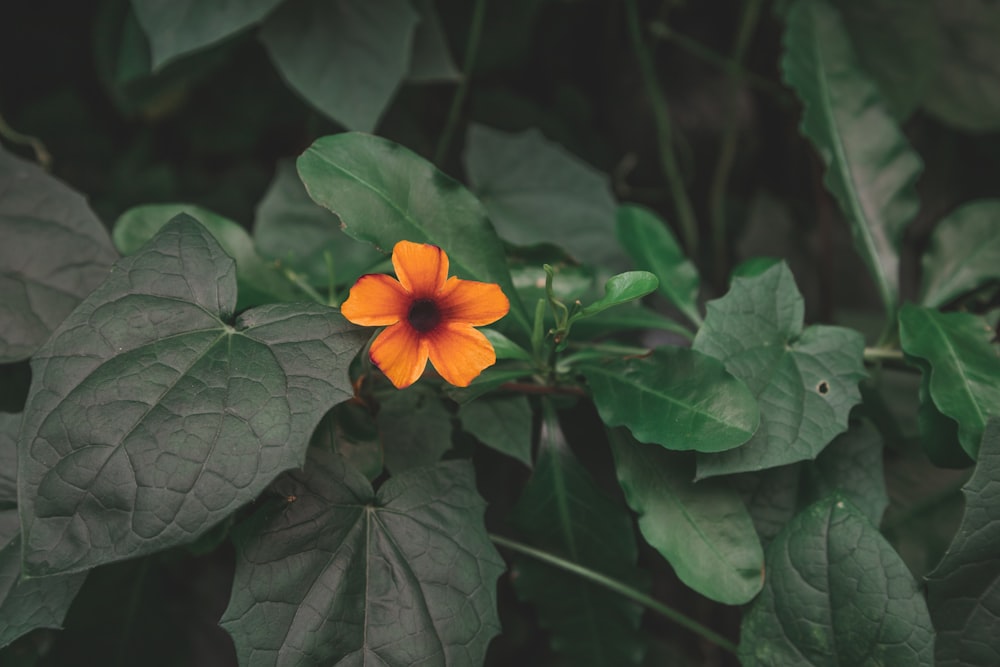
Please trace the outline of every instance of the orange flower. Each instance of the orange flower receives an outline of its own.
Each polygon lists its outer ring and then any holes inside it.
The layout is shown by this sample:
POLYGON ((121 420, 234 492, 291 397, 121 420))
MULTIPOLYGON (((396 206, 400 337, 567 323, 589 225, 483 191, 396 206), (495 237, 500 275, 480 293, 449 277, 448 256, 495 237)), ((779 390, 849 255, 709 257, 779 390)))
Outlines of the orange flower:
POLYGON ((466 386, 486 368, 496 363, 495 351, 485 336, 472 327, 487 325, 506 315, 509 309, 508 299, 497 284, 448 278, 449 261, 446 253, 434 245, 400 241, 393 248, 392 261, 398 280, 383 274, 368 274, 361 277, 351 289, 348 299, 341 305, 341 312, 350 321, 361 326, 388 326, 371 344, 370 359, 399 390, 413 384, 422 374, 429 358, 437 371, 446 381, 457 386, 466 386))

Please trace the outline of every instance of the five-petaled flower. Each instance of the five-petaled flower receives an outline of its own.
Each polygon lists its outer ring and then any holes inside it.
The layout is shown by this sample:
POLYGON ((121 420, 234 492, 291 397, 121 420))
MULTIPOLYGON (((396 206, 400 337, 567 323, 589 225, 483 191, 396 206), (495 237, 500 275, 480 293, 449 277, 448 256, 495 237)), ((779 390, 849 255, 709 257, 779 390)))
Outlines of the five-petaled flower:
POLYGON ((449 261, 445 252, 435 245, 401 241, 393 248, 392 261, 398 280, 383 274, 367 274, 358 279, 340 310, 349 321, 362 326, 388 326, 375 339, 370 348, 370 359, 396 387, 402 389, 414 383, 422 374, 429 358, 437 372, 449 383, 465 387, 486 368, 496 363, 495 351, 485 336, 472 327, 487 325, 503 317, 509 311, 509 302, 498 285, 448 277, 449 261))

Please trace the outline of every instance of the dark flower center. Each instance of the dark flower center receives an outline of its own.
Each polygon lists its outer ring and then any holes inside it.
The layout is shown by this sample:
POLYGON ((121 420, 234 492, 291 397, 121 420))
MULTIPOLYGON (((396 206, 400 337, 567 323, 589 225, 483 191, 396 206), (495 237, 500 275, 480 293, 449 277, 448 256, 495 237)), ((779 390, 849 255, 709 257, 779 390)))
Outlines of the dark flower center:
POLYGON ((433 299, 425 298, 414 300, 410 308, 407 318, 412 327, 421 333, 425 333, 433 329, 440 323, 441 317, 439 309, 433 299))

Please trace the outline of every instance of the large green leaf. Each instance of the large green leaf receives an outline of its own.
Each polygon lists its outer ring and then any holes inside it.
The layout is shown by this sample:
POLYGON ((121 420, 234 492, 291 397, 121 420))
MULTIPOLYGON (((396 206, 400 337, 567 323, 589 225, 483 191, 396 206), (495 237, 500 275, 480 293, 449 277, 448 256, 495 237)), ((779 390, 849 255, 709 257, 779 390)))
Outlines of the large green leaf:
POLYGON ((15 505, 17 501, 17 439, 22 419, 22 414, 13 414, 0 412, 0 509, 15 505))
POLYGON ((347 234, 359 240, 367 241, 388 252, 400 240, 435 243, 448 254, 453 272, 461 277, 499 284, 511 303, 511 314, 526 334, 531 329, 524 309, 515 291, 501 243, 488 219, 483 205, 463 186, 438 170, 430 163, 402 146, 378 137, 357 133, 345 133, 317 139, 297 161, 298 171, 309 194, 315 201, 338 215, 347 234))
POLYGON ((1000 5, 982 0, 934 0, 936 24, 942 32, 943 48, 934 71, 934 78, 923 99, 924 107, 935 116, 960 129, 975 132, 993 132, 1000 128, 1000 42, 996 39, 1000 26, 1000 5))
POLYGON ((884 665, 888 667, 931 667, 933 663, 933 633, 927 607, 918 586, 897 554, 862 513, 843 497, 835 496, 819 501, 799 514, 768 547, 766 554, 767 577, 762 593, 743 616, 739 654, 743 667, 772 667, 776 665, 799 665, 817 667, 837 667, 845 665, 884 665))
POLYGON ((91 211, 83 197, 33 164, 11 155, 0 148, 0 251, 0 363, 23 360, 31 356, 59 324, 104 278, 116 255, 104 227, 91 211))
POLYGON ((613 240, 616 204, 610 188, 609 178, 556 144, 548 140, 536 129, 511 134, 479 125, 470 125, 464 158, 470 182, 474 191, 484 204, 501 237, 508 241, 522 245, 550 243, 563 247, 579 261, 607 265, 613 268, 624 268, 627 262, 624 252, 613 240))
POLYGON ((259 252, 304 275, 305 279, 314 287, 350 284, 385 258, 368 244, 358 242, 346 236, 341 230, 338 217, 309 198, 292 161, 280 161, 272 183, 257 207, 253 231, 253 236, 259 252))
POLYGON ((883 466, 883 455, 882 438, 877 429, 868 422, 859 420, 852 423, 848 431, 835 438, 820 454, 815 461, 805 467, 806 476, 802 485, 806 502, 817 500, 837 492, 849 499, 876 527, 880 524, 882 516, 889 503, 883 466))
POLYGON ((160 0, 130 0, 137 18, 149 38, 153 70, 158 69, 168 62, 189 52, 201 49, 254 25, 280 4, 283 0, 241 0, 237 2, 205 2, 198 0, 173 0, 167 3, 160 0))
POLYGON ((249 310, 229 325, 236 299, 235 266, 211 235, 193 219, 179 215, 143 248, 115 264, 109 278, 71 314, 32 360, 33 382, 25 410, 18 455, 25 570, 33 576, 75 571, 193 541, 259 493, 279 472, 302 464, 310 436, 326 410, 353 394, 346 368, 368 336, 347 323, 336 311, 317 305, 275 305, 249 310))
POLYGON ((450 461, 392 476, 376 493, 366 479, 329 451, 314 450, 304 470, 281 477, 274 485, 281 507, 262 510, 235 531, 238 556, 232 596, 220 624, 232 635, 241 665, 482 665, 488 642, 499 630, 495 585, 504 565, 485 533, 483 522, 485 504, 476 491, 472 467, 465 461, 450 461))
POLYGON ((617 476, 630 507, 639 514, 639 526, 646 541, 670 562, 681 581, 706 597, 725 604, 737 605, 750 601, 762 588, 764 577, 764 555, 750 515, 737 489, 726 481, 712 479, 694 483, 694 458, 687 454, 669 452, 659 447, 636 442, 621 428, 610 434, 617 476))
POLYGON ((274 64, 290 86, 317 109, 349 130, 372 131, 409 70, 410 57, 419 16, 407 0, 301 0, 294 2, 287 2, 266 21, 261 31, 261 38, 274 64))
POLYGON ((921 304, 930 307, 939 307, 964 294, 991 282, 1000 281, 1000 200, 978 200, 964 205, 937 223, 929 248, 923 258, 923 276, 921 294, 921 304))
POLYGON ((415 32, 410 67, 407 77, 408 82, 427 82, 458 81, 462 75, 451 58, 445 33, 436 9, 434 0, 414 0, 414 6, 420 14, 420 20, 415 32))
POLYGON ((723 298, 707 303, 707 316, 694 341, 694 349, 723 361, 728 371, 745 382, 760 404, 761 425, 751 441, 741 448, 720 454, 698 456, 698 477, 763 469, 814 458, 838 434, 847 428, 850 409, 861 400, 858 383, 865 375, 863 364, 864 341, 860 333, 846 328, 814 325, 803 330, 803 301, 789 269, 782 263, 755 277, 734 279, 730 290, 723 298))
POLYGON ((398 391, 394 390, 380 400, 377 424, 383 445, 385 465, 393 475, 411 468, 436 463, 452 445, 452 415, 444 406, 438 392, 427 387, 417 386, 398 391))
POLYGON ((990 342, 993 336, 992 328, 981 318, 967 313, 942 313, 936 310, 908 304, 899 313, 900 343, 905 354, 916 360, 926 374, 930 395, 936 407, 942 414, 958 423, 958 435, 962 448, 974 461, 988 417, 1000 415, 1000 358, 997 347, 990 342))
POLYGON ((208 230, 226 253, 235 260, 238 289, 237 312, 251 306, 284 301, 306 300, 305 296, 280 272, 275 264, 264 259, 256 252, 252 241, 244 228, 235 222, 201 207, 185 204, 151 204, 130 208, 117 219, 113 231, 113 240, 119 251, 127 255, 135 252, 152 238, 169 221, 182 213, 192 216, 208 230))
POLYGON ((826 0, 802 0, 793 4, 788 13, 782 67, 784 78, 796 91, 805 107, 801 130, 813 143, 827 168, 824 181, 850 222, 857 249, 867 264, 887 312, 894 314, 898 297, 899 243, 903 230, 916 213, 919 206, 914 184, 922 168, 922 163, 891 116, 878 89, 862 69, 840 15, 826 0))
POLYGON ((633 260, 637 268, 652 272, 659 280, 659 289, 691 322, 698 323, 702 320, 697 305, 700 280, 696 267, 686 256, 667 224, 646 208, 635 205, 623 205, 618 208, 617 219, 617 238, 633 260))
POLYGON ((0 648, 6 646, 19 637, 36 628, 60 628, 69 607, 86 577, 85 573, 79 573, 50 577, 26 579, 21 578, 21 537, 16 509, 0 510, 0 648))
MULTIPOLYGON (((536 467, 513 512, 512 520, 518 529, 534 546, 634 587, 645 588, 637 564, 637 549, 631 520, 626 509, 604 494, 569 449, 555 413, 546 405, 536 467)), ((621 596, 565 572, 531 559, 517 559, 513 567, 513 582, 519 597, 535 604, 541 626, 549 631, 552 650, 574 665, 601 667, 609 665, 635 665, 641 662, 646 647, 638 629, 643 609, 621 596)))
POLYGON ((719 361, 688 348, 663 347, 641 358, 621 358, 602 363, 589 363, 579 368, 585 375, 601 418, 609 426, 626 426, 639 441, 660 444, 669 449, 714 452, 735 448, 749 440, 760 424, 760 412, 752 394, 745 384, 728 373, 719 361))
POLYGON ((463 429, 485 445, 500 452, 512 457, 530 467, 532 466, 532 448, 533 412, 527 397, 523 395, 500 395, 483 398, 460 405, 458 416, 463 429))
POLYGON ((992 667, 1000 663, 1000 635, 996 632, 1000 624, 1000 502, 1000 421, 995 419, 988 422, 979 451, 979 458, 973 475, 963 488, 966 499, 965 513, 954 540, 939 564, 927 577, 930 612, 938 634, 935 650, 938 667, 992 667))

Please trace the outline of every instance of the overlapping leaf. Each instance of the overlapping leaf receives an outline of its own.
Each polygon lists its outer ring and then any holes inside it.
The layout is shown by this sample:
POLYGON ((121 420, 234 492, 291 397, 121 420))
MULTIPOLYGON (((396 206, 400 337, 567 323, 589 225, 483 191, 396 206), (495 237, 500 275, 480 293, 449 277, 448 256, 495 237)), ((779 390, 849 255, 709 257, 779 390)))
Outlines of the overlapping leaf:
MULTIPOLYGON (((536 547, 635 587, 645 587, 636 565, 637 551, 631 520, 625 508, 607 498, 569 449, 554 413, 546 411, 536 467, 511 517, 519 531, 536 547)), ((637 665, 641 660, 646 648, 638 630, 642 609, 619 595, 582 580, 576 576, 530 559, 520 558, 514 564, 514 585, 519 597, 535 604, 541 626, 549 631, 552 650, 575 665, 602 667, 608 665, 637 665)))
POLYGON ((764 555, 750 515, 737 489, 729 483, 717 479, 694 483, 694 462, 690 455, 669 452, 659 447, 636 442, 620 429, 612 432, 611 440, 617 476, 630 507, 639 514, 639 526, 646 541, 670 562, 681 581, 708 598, 730 605, 747 603, 761 590, 764 578, 764 555))
POLYGON ((438 393, 425 387, 418 386, 399 391, 395 391, 382 399, 377 417, 378 428, 384 448, 384 463, 391 473, 396 474, 413 467, 434 464, 452 445, 452 416, 444 406, 438 393))
POLYGON ((942 313, 936 310, 907 304, 899 313, 901 347, 908 357, 922 367, 927 388, 937 411, 958 423, 958 440, 969 457, 975 460, 979 444, 988 418, 992 416, 1000 416, 1000 359, 996 346, 991 343, 993 332, 983 319, 967 313, 942 313))
POLYGON ((807 500, 817 500, 836 492, 849 499, 875 526, 879 525, 888 503, 888 496, 883 467, 882 438, 876 428, 866 421, 853 422, 848 431, 838 436, 824 449, 816 460, 805 467, 807 477, 804 486, 807 500))
POLYGON ((522 395, 506 396, 500 395, 466 403, 460 407, 458 414, 463 429, 491 448, 510 456, 530 467, 532 466, 532 443, 533 413, 527 397, 522 395))
POLYGON ((81 300, 100 284, 117 255, 103 226, 91 211, 83 197, 39 168, 0 149, 0 254, 0 363, 23 360, 29 357, 81 300))
POLYGON ((801 512, 766 549, 767 576, 763 590, 744 616, 738 654, 743 667, 771 667, 775 665, 805 665, 816 667, 851 665, 886 665, 913 667, 932 667, 934 632, 923 596, 904 563, 868 519, 845 498, 834 496, 818 502, 801 512))
POLYGON ((861 67, 840 14, 825 0, 804 0, 794 3, 788 11, 782 65, 784 78, 796 91, 805 107, 801 130, 814 144, 827 168, 824 181, 850 222, 857 249, 867 264, 887 312, 894 314, 898 297, 899 243, 903 230, 916 213, 919 206, 914 186, 923 164, 891 116, 878 88, 861 67))
POLYGON ((0 412, 0 509, 15 505, 17 501, 17 440, 22 418, 21 413, 13 414, 0 412))
POLYGON ((453 461, 411 470, 390 478, 376 493, 366 479, 329 451, 314 450, 304 470, 279 478, 273 490, 282 497, 279 509, 263 509, 235 533, 238 555, 232 598, 220 624, 232 635, 241 664, 266 665, 306 664, 315 665, 481 665, 490 639, 499 631, 495 585, 504 565, 487 537, 483 523, 484 502, 476 493, 472 467, 465 461, 453 461))
POLYGON ((943 559, 927 577, 930 611, 938 634, 935 650, 938 667, 990 667, 1000 663, 1000 636, 996 631, 1000 623, 1000 420, 991 420, 985 430, 975 471, 963 489, 966 499, 965 513, 956 535, 943 559))
POLYGON ((786 265, 782 263, 753 278, 736 278, 728 294, 708 304, 705 322, 695 338, 694 349, 719 359, 729 372, 746 383, 760 404, 761 424, 750 443, 731 452, 698 456, 698 477, 764 469, 813 458, 838 434, 846 429, 849 410, 861 400, 858 383, 865 375, 863 364, 864 341, 860 333, 846 328, 816 325, 803 329, 803 300, 786 265))
POLYGON ((929 307, 939 307, 964 294, 991 282, 1000 281, 1000 234, 996 233, 1000 225, 1000 200, 979 200, 964 205, 939 222, 935 228, 930 247, 923 258, 922 304, 929 307))
POLYGON ((433 0, 414 0, 414 6, 420 16, 420 21, 415 31, 412 55, 407 80, 411 82, 426 82, 455 81, 461 78, 461 74, 456 67, 449 52, 447 40, 433 0))
POLYGON ((353 394, 346 368, 366 338, 333 310, 317 305, 276 305, 249 310, 229 325, 236 299, 235 264, 200 224, 182 215, 165 226, 147 246, 116 264, 107 280, 76 309, 32 360, 33 379, 19 442, 20 513, 24 540, 24 568, 32 576, 74 571, 192 541, 255 496, 281 471, 302 464, 312 431, 329 407, 353 394))
POLYGON ((372 243, 388 253, 399 240, 435 243, 449 255, 452 272, 464 278, 498 283, 511 303, 511 315, 525 333, 531 331, 527 316, 514 288, 502 246, 480 202, 460 184, 436 169, 433 165, 402 146, 381 138, 358 133, 346 133, 317 139, 297 161, 298 171, 309 194, 315 201, 338 215, 346 233, 354 238, 372 243))

